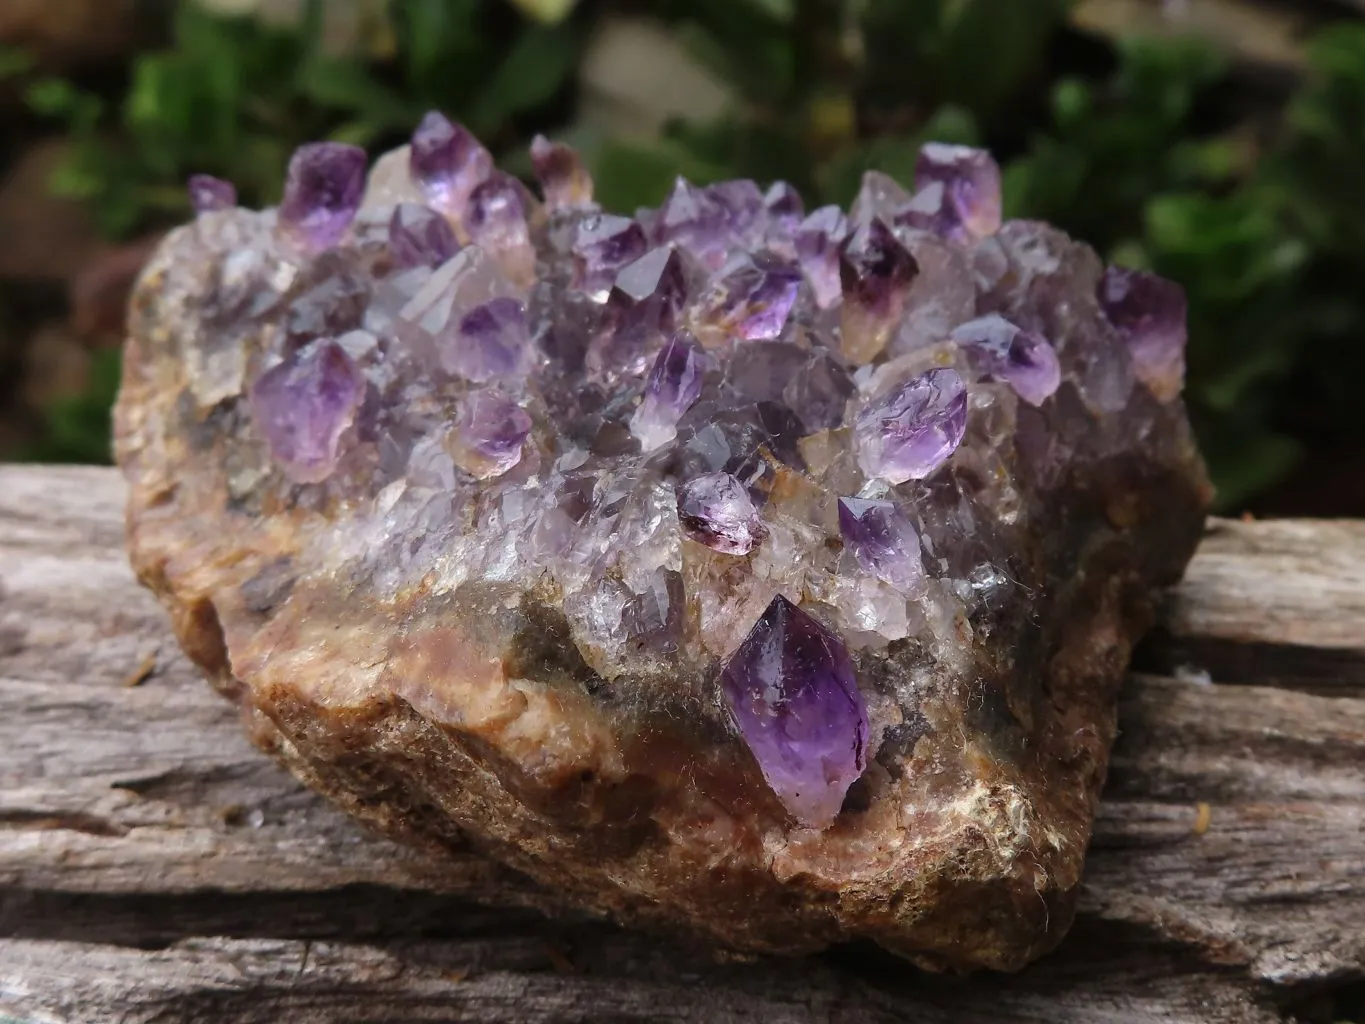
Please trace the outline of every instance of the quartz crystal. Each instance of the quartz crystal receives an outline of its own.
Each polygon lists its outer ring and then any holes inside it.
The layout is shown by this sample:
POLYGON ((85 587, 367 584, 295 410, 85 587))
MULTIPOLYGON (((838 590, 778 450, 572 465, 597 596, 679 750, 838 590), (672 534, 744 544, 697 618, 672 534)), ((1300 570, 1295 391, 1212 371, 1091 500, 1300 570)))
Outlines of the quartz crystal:
POLYGON ((187 184, 187 191, 192 209, 197 213, 202 213, 230 209, 237 204, 236 188, 230 182, 205 174, 198 174, 190 177, 187 184))
POLYGON ((1184 379, 1184 353, 1186 341, 1186 298, 1180 285, 1148 272, 1117 267, 1108 267, 1099 284, 1099 299, 1105 314, 1127 341, 1137 376, 1161 401, 1170 401, 1179 395, 1184 379))
POLYGON ((965 436, 968 416, 968 394, 961 377, 952 369, 933 369, 897 383, 884 394, 872 400, 858 414, 852 426, 859 465, 868 476, 899 484, 928 477, 951 457, 965 436))
POLYGON ((677 181, 658 207, 627 214, 597 208, 583 162, 566 146, 538 138, 531 153, 543 200, 500 170, 467 129, 431 113, 404 149, 380 159, 364 189, 360 151, 324 142, 295 154, 277 211, 238 208, 219 186, 194 185, 199 215, 164 239, 133 296, 116 427, 118 460, 128 479, 131 560, 165 604, 186 651, 241 708, 252 738, 301 777, 367 823, 426 851, 479 848, 578 907, 700 935, 747 952, 806 952, 865 938, 932 969, 1014 968, 1056 946, 1073 916, 1127 656, 1197 544, 1209 491, 1179 395, 1185 333, 1180 288, 1144 273, 1105 268, 1090 248, 1041 222, 999 221, 997 168, 983 151, 926 146, 913 188, 870 171, 851 211, 806 207, 789 184, 677 181))
POLYGON ((425 206, 411 203, 400 203, 393 208, 388 231, 389 249, 396 266, 404 268, 423 266, 435 267, 449 260, 460 247, 446 218, 425 206))

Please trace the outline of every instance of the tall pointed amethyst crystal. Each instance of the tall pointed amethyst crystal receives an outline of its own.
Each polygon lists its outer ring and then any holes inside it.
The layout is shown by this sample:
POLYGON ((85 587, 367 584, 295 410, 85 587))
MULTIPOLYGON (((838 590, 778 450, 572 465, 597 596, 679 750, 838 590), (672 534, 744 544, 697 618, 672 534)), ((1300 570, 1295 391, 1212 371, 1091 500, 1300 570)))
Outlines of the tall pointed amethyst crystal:
POLYGON ((1136 375, 1160 401, 1167 402, 1178 396, 1183 385, 1187 334, 1185 293, 1179 284, 1149 272, 1112 266, 1105 270, 1098 289, 1101 309, 1127 342, 1136 375))
POLYGON ((880 578, 902 592, 909 594, 921 588, 924 580, 919 538, 914 526, 896 503, 891 501, 841 497, 838 501, 838 518, 843 541, 863 570, 880 578))
POLYGON ((363 394, 362 378, 352 359, 336 341, 325 339, 305 347, 261 375, 250 390, 250 407, 254 424, 267 443, 272 458, 289 478, 302 484, 325 480, 336 468, 342 435, 353 419, 363 394))
POLYGON ((469 194, 493 172, 492 156, 465 127, 452 121, 438 111, 432 111, 424 116, 412 136, 409 159, 412 178, 432 206, 452 216, 461 217, 469 194))
POLYGON ((805 826, 826 827, 839 813, 846 793, 866 768, 868 717, 849 654, 839 637, 779 593, 726 663, 721 676, 721 688, 736 725, 769 785, 793 818, 805 826))
POLYGON ((751 341, 768 341, 780 337, 795 304, 802 278, 801 271, 771 254, 739 255, 730 260, 715 277, 700 301, 701 309, 697 316, 698 327, 712 326, 740 339, 751 341))
POLYGON ((367 160, 365 152, 357 147, 333 142, 321 142, 302 145, 295 152, 288 167, 283 196, 277 215, 281 231, 304 250, 315 253, 334 246, 341 241, 355 216, 362 198, 367 160))
POLYGON ((846 357, 856 364, 868 363, 884 349, 905 310, 910 289, 919 268, 914 257, 895 236, 883 220, 876 218, 855 231, 844 243, 840 253, 840 275, 843 297, 841 329, 841 347, 846 357))
POLYGON ((701 349, 682 332, 670 338, 658 354, 647 380, 643 397, 630 422, 631 432, 640 440, 643 451, 652 451, 676 437, 676 425, 683 415, 697 400, 702 391, 705 356, 701 349))
POLYGON ((793 233, 795 251, 801 268, 810 284, 817 304, 822 310, 833 306, 841 298, 840 261, 840 248, 848 234, 848 220, 839 207, 831 205, 817 209, 798 224, 793 233))

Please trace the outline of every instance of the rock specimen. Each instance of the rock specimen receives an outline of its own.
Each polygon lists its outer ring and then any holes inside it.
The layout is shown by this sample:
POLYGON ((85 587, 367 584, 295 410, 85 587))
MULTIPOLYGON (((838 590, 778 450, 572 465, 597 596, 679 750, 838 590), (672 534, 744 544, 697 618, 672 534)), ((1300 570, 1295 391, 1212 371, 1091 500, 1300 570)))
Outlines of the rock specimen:
POLYGON ((240 210, 226 183, 195 179, 196 220, 167 238, 135 293, 117 424, 118 456, 129 483, 132 562, 169 608, 183 646, 243 710, 252 736, 308 783, 389 835, 433 848, 470 843, 590 909, 701 934, 741 950, 802 952, 862 936, 931 968, 1015 968, 1057 944, 1069 923, 1114 726, 1116 690, 1161 587, 1177 580, 1198 538, 1208 489, 1178 395, 1183 369, 1183 298, 1177 286, 1136 271, 1104 269, 1090 249, 1042 223, 1000 221, 998 168, 983 151, 926 146, 914 194, 872 172, 851 211, 805 210, 789 185, 678 183, 659 209, 621 217, 594 206, 592 183, 572 149, 538 139, 532 151, 545 201, 499 171, 471 133, 435 113, 368 174, 354 147, 318 143, 296 154, 278 210, 240 210))

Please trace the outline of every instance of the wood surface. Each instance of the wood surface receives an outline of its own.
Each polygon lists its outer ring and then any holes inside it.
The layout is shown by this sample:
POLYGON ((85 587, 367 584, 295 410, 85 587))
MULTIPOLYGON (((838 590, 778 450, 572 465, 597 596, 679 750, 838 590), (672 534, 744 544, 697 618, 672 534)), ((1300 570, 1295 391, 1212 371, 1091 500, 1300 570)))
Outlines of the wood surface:
POLYGON ((845 1022, 1247 1022, 1365 1020, 1365 522, 1215 522, 1124 692, 1118 741, 1092 847, 1079 921, 1058 952, 1014 976, 930 977, 864 945, 805 960, 742 960, 569 913, 545 915, 555 896, 476 856, 438 864, 369 835, 297 784, 243 739, 232 707, 213 694, 179 652, 153 599, 136 585, 122 555, 122 484, 113 469, 0 466, 0 1024, 490 1021, 845 1022))

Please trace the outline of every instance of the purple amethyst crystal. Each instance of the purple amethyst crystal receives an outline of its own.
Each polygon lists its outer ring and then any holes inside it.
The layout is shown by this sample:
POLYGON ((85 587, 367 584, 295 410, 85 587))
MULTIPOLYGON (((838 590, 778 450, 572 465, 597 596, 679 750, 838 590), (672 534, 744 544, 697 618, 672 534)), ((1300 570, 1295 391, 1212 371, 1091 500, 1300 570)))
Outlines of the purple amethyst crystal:
POLYGON ((651 250, 619 271, 607 299, 606 312, 601 333, 594 339, 588 355, 588 365, 596 377, 607 378, 644 373, 661 337, 673 332, 686 299, 687 282, 681 259, 670 245, 651 250))
POLYGON ((301 349, 259 377, 250 391, 251 418, 267 443, 271 456, 290 479, 302 483, 314 483, 326 479, 336 468, 342 435, 352 423, 363 394, 363 381, 354 362, 337 342, 325 338, 301 349))
POLYGON ((1160 401, 1170 401, 1179 395, 1184 379, 1184 354, 1187 337, 1185 292, 1179 284, 1148 272, 1112 266, 1106 268, 1098 289, 1099 301, 1105 315, 1127 342, 1136 375, 1160 401))
POLYGON ((458 466, 480 480, 504 475, 521 461, 524 446, 532 427, 532 419, 516 402, 494 390, 484 389, 473 392, 466 398, 450 438, 450 454, 458 466))
POLYGON ((865 770, 869 727, 868 716, 849 654, 839 637, 779 593, 725 664, 720 684, 735 723, 767 782, 790 814, 802 825, 823 829, 839 814, 847 790, 865 770))
POLYGON ((884 349, 904 313, 910 289, 919 269, 917 261, 880 218, 876 218, 856 230, 844 243, 840 252, 840 276, 843 298, 841 346, 845 355, 856 364, 868 363, 884 349))
POLYGON ((195 174, 188 179, 187 190, 191 207, 197 214, 233 208, 237 203, 237 194, 235 186, 225 180, 206 174, 195 174))
POLYGON ((781 180, 773 183, 764 195, 764 205, 771 223, 778 233, 785 236, 791 236, 804 217, 804 203, 798 191, 789 183, 781 180))
POLYGON ((1055 350, 1044 338, 1033 332, 1024 330, 997 314, 991 314, 960 325, 952 331, 950 338, 964 348, 973 367, 987 376, 1007 382, 1022 399, 1032 405, 1040 405, 1056 391, 1061 382, 1061 368, 1055 350))
POLYGON ((698 325, 717 327, 732 336, 751 341, 773 340, 780 337, 795 304, 802 279, 801 271, 771 254, 761 252, 753 255, 738 254, 719 271, 700 300, 701 311, 696 315, 698 325))
POLYGON ((677 504, 679 520, 685 535, 708 548, 730 555, 747 555, 762 536, 763 527, 757 511, 743 483, 729 473, 715 472, 692 478, 677 489, 677 504))
POLYGON ((532 142, 530 152, 535 175, 541 186, 546 206, 552 212, 591 205, 593 200, 593 182, 576 151, 563 143, 553 142, 538 134, 532 142))
POLYGON ((527 287, 534 281, 535 251, 530 238, 528 194, 520 181, 501 172, 494 172, 470 193, 464 218, 465 228, 472 242, 481 246, 491 253, 511 279, 527 287))
POLYGON ((839 301, 841 295, 840 266, 840 247, 849 233, 848 219, 838 207, 832 205, 819 208, 798 224, 793 233, 796 253, 801 267, 811 285, 817 305, 823 309, 829 308, 839 301))
POLYGON ((924 580, 919 537, 913 525, 897 504, 891 501, 841 497, 838 502, 838 517, 842 538, 860 567, 905 593, 913 593, 922 587, 924 580))
POLYGON ((731 249, 738 245, 747 245, 755 241, 755 228, 763 212, 763 196, 754 183, 745 181, 727 181, 700 188, 680 177, 659 211, 655 224, 656 242, 677 244, 710 270, 718 270, 723 266, 731 249))
POLYGON ((702 391, 705 357, 701 349, 684 334, 674 334, 660 351, 648 376, 642 400, 630 423, 631 432, 640 440, 643 450, 652 451, 676 437, 676 425, 683 415, 697 400, 702 391))
POLYGON ((939 143, 929 143, 922 147, 916 165, 916 192, 921 192, 934 183, 942 184, 944 191, 942 201, 955 223, 950 227, 946 221, 941 224, 939 233, 958 241, 971 241, 997 233, 1001 225, 1001 177, 999 167, 987 150, 939 143))
POLYGON ((296 150, 290 162, 278 215, 280 229, 305 251, 318 252, 333 247, 341 241, 359 209, 364 189, 367 160, 365 152, 358 147, 332 142, 304 144, 296 150))
POLYGON ((961 377, 952 369, 935 369, 904 381, 867 405, 858 415, 854 425, 854 442, 859 464, 866 474, 896 484, 926 477, 947 461, 964 438, 967 418, 967 392, 961 377))
POLYGON ((530 344, 530 338, 523 305, 517 298, 500 297, 477 306, 461 318, 454 336, 444 337, 440 353, 441 364, 448 371, 475 383, 481 383, 518 374, 524 367, 530 344))
POLYGON ((619 271, 642 256, 648 246, 642 226, 632 218, 603 214, 591 214, 578 225, 572 246, 577 270, 576 280, 580 288, 591 293, 606 293, 614 282, 619 271))
POLYGON ((665 331, 671 330, 686 299, 687 283, 681 260, 672 247, 658 247, 622 268, 617 275, 613 289, 617 302, 636 308, 649 305, 651 317, 658 328, 665 331))
POLYGON ((411 175, 430 205, 452 216, 461 217, 469 194, 493 172, 492 156, 465 127, 452 121, 439 112, 431 110, 421 121, 412 135, 409 160, 411 175))
POLYGON ((451 258, 460 249, 454 233, 446 218, 422 204, 402 203, 395 206, 389 222, 389 247, 395 266, 400 268, 423 267, 435 267, 451 258))

